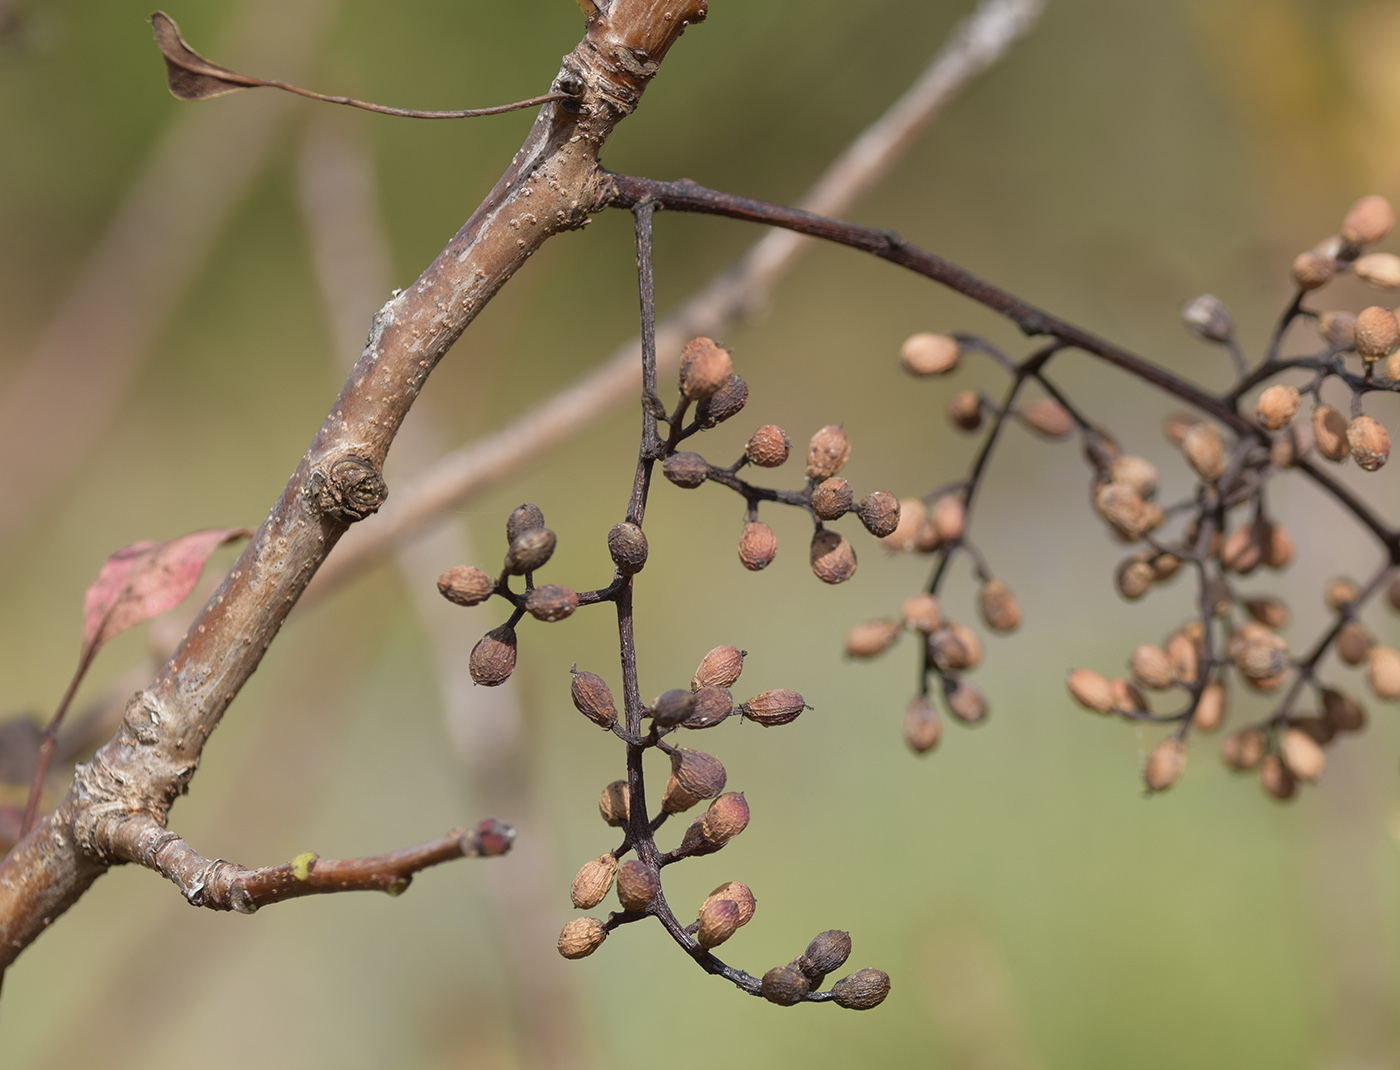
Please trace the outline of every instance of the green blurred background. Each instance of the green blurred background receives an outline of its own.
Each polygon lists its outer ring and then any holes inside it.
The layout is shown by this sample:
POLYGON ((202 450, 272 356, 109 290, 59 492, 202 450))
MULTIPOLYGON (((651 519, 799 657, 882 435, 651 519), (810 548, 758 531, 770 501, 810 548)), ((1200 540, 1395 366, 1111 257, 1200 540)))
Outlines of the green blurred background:
MULTIPOLYGON (((499 611, 437 619, 392 564, 296 614, 223 725, 171 825, 204 853, 264 866, 309 849, 340 857, 414 843, 492 812, 520 827, 519 854, 425 872, 406 897, 350 896, 293 902, 245 919, 193 910, 148 871, 114 870, 6 976, 0 1062, 15 1067, 233 1065, 462 1066, 1388 1067, 1400 1063, 1400 815, 1394 783, 1400 731, 1378 707, 1367 735, 1330 750, 1326 784, 1283 809, 1225 771, 1203 739, 1181 784, 1161 798, 1142 797, 1138 764, 1154 736, 1073 710, 1060 681, 1074 664, 1116 672, 1133 644, 1161 639, 1189 610, 1184 583, 1128 607, 1112 591, 1116 547, 1088 512, 1078 451, 1009 437, 975 528, 985 553, 1028 611, 1017 636, 992 641, 977 680, 994 707, 984 728, 947 727, 940 750, 916 760, 900 742, 900 716, 916 674, 908 642, 871 665, 836 657, 850 624, 889 613, 924 580, 924 564, 857 541, 862 570, 849 585, 824 590, 805 567, 801 517, 773 517, 783 551, 768 572, 744 574, 732 552, 742 513, 719 489, 657 489, 648 522, 654 552, 637 590, 644 694, 684 684, 705 650, 729 642, 751 651, 739 692, 794 686, 816 709, 780 732, 732 723, 706 739, 754 810, 753 825, 721 855, 668 870, 667 896, 682 914, 724 879, 745 880, 761 907, 723 956, 754 973, 790 960, 819 929, 851 929, 855 966, 880 965, 895 983, 878 1012, 774 1008, 704 976, 654 926, 625 927, 588 961, 564 964, 552 949, 577 866, 615 844, 594 810, 598 788, 623 773, 621 749, 573 713, 566 690, 571 663, 617 678, 614 632, 602 611, 522 630, 521 667, 502 693, 447 700, 445 680, 499 611), (520 734, 513 744, 479 727, 474 702, 520 734)), ((321 420, 356 346, 336 341, 304 207, 310 145, 333 143, 359 168, 387 239, 389 285, 406 287, 489 189, 530 124, 528 113, 459 124, 411 123, 246 93, 195 106, 172 101, 145 21, 149 0, 21 0, 0 51, 0 393, 18 378, 63 310, 90 256, 178 123, 263 124, 267 148, 235 158, 249 171, 151 302, 150 332, 123 381, 94 390, 91 442, 12 522, 0 550, 0 712, 47 715, 72 670, 83 590, 107 554, 130 541, 260 520, 321 420)), ((853 217, 898 231, 1033 300, 1208 383, 1224 383, 1225 358, 1192 342, 1176 321, 1181 301, 1208 289, 1229 301, 1255 353, 1287 296, 1286 267, 1366 191, 1400 197, 1400 8, 1390 0, 1051 0, 1037 30, 951 107, 853 217)), ((715 0, 708 23, 689 32, 605 155, 609 167, 789 201, 915 77, 969 3, 715 0)), ((779 422, 798 441, 836 420, 852 435, 852 484, 910 495, 959 477, 972 445, 945 430, 941 409, 953 388, 1001 385, 985 366, 913 386, 897 370, 897 344, 913 330, 971 329, 1016 348, 1015 334, 972 305, 843 249, 818 249, 778 289, 766 313, 727 335, 752 399, 704 448, 728 460, 758 422, 779 422)), ((541 92, 581 30, 573 3, 183 1, 171 11, 194 46, 226 64, 405 107, 481 106, 541 92)), ((547 246, 486 311, 431 380, 422 417, 446 446, 470 441, 606 357, 636 330, 630 219, 617 212, 547 246)), ((503 550, 504 515, 523 499, 540 503, 561 541, 547 580, 594 587, 608 574, 603 536, 626 500, 637 421, 629 407, 446 517, 488 569, 503 550)), ((1290 599, 1300 644, 1321 626, 1321 581, 1374 567, 1367 542, 1303 487, 1274 496, 1301 549, 1292 572, 1255 583, 1290 599)), ((1176 493, 1188 484, 1156 426, 1170 406, 1106 369, 1069 357, 1057 377, 1132 450, 1158 460, 1176 493)), ((664 313, 757 237, 736 222, 661 217, 657 293, 664 313)), ((160 627, 124 635, 99 658, 83 700, 137 685, 160 627)), ((36 431, 3 464, 41 466, 67 447, 36 431)), ((138 236, 179 217, 178 197, 155 203, 138 236)), ((968 577, 950 586, 950 611, 970 618, 968 577)), ((418 548, 426 576, 457 562, 418 548)), ((1366 489, 1393 504, 1389 472, 1366 489)), ((385 292, 352 311, 363 329, 385 292)), ((179 161, 159 164, 178 193, 179 161)), ((395 454, 389 485, 411 474, 395 454)))

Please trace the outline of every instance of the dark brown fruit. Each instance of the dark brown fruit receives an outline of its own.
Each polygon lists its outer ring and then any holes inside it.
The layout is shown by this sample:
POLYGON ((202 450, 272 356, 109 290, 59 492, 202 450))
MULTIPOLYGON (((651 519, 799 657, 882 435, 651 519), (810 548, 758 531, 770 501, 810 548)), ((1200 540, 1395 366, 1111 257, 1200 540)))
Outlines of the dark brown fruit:
POLYGON ((617 720, 614 698, 606 682, 599 676, 590 672, 575 672, 571 684, 572 699, 577 709, 596 724, 602 727, 611 727, 617 720))
POLYGON ((525 531, 545 527, 545 520, 541 510, 534 504, 526 503, 515 508, 509 516, 506 525, 506 537, 508 543, 513 543, 517 537, 525 531))
POLYGON ((474 647, 469 658, 469 672, 475 683, 484 686, 497 686, 505 682, 511 675, 515 666, 517 653, 516 634, 513 628, 508 625, 502 625, 486 634, 474 647))
POLYGON ((625 576, 634 575, 642 570, 648 558, 648 543, 645 535, 641 528, 631 522, 623 522, 615 525, 610 531, 607 540, 610 555, 619 572, 625 576))
POLYGON ((526 597, 526 609, 536 619, 546 622, 555 622, 563 620, 573 614, 579 604, 577 594, 570 588, 559 585, 545 585, 535 589, 526 597))
POLYGON ((440 592, 446 599, 458 605, 473 606, 485 601, 493 593, 495 586, 494 580, 482 570, 468 566, 456 566, 445 571, 437 580, 437 585, 440 592))

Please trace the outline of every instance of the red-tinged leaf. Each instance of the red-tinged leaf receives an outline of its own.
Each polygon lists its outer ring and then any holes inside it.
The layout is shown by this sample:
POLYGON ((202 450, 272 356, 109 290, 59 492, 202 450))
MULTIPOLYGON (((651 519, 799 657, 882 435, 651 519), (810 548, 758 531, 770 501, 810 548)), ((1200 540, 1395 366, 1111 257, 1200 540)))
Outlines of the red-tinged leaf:
POLYGON ((164 13, 157 11, 150 18, 156 42, 166 63, 168 86, 172 95, 182 100, 202 100, 247 88, 267 85, 264 80, 244 75, 211 62, 190 48, 183 39, 175 22, 164 13))
POLYGON ((251 531, 243 528, 208 529, 163 542, 142 541, 125 548, 109 557, 86 594, 84 608, 83 645, 85 658, 116 635, 177 605, 192 591, 208 559, 217 548, 232 540, 251 536, 251 531))

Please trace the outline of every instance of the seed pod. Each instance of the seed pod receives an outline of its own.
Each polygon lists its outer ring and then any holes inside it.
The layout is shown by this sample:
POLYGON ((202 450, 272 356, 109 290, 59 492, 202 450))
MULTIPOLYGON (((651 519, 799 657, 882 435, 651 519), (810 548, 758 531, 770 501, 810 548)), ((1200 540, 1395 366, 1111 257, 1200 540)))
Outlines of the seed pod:
POLYGON ((660 727, 671 727, 687 721, 694 712, 696 704, 695 696, 690 690, 674 689, 661 693, 650 708, 654 724, 660 727))
POLYGON ((1287 801, 1293 797, 1296 791, 1296 778, 1279 756, 1273 753, 1263 754, 1258 766, 1260 785, 1267 794, 1280 801, 1287 801))
POLYGON ((1157 580, 1156 570, 1142 555, 1125 558, 1119 565, 1115 575, 1115 583, 1118 590, 1128 600, 1134 601, 1144 596, 1157 580))
POLYGON ((776 535, 768 525, 757 521, 752 521, 745 524, 738 545, 738 554, 743 566, 750 571, 759 571, 771 564, 776 555, 776 535))
POLYGON ((1189 686, 1195 683, 1198 674, 1199 660, 1196 644, 1179 631, 1169 638, 1166 648, 1166 652, 1172 673, 1176 681, 1189 686))
POLYGON ((937 599, 932 594, 918 594, 905 599, 901 606, 901 613, 906 625, 924 634, 928 634, 938 629, 942 624, 941 610, 937 599))
POLYGON ((970 432, 978 430, 983 423, 983 412, 982 399, 977 392, 968 390, 955 393, 948 403, 946 410, 946 414, 951 424, 958 429, 970 432))
POLYGON ((854 550, 846 539, 838 533, 821 528, 814 534, 810 549, 810 563, 813 573, 822 581, 829 584, 839 584, 851 578, 856 570, 857 562, 854 550))
POLYGON ((1394 223, 1394 213, 1386 199, 1378 195, 1369 195, 1358 200, 1347 213, 1340 232, 1343 239, 1352 244, 1362 246, 1376 243, 1387 235, 1394 223))
POLYGON ((797 965, 814 989, 819 987, 826 975, 840 968, 846 963, 851 951, 851 940, 848 932, 837 930, 828 930, 820 934, 811 941, 803 954, 797 961, 797 965))
POLYGON ((957 672, 975 668, 980 662, 982 654, 981 643, 975 634, 956 622, 949 622, 928 635, 927 644, 929 659, 943 672, 957 672))
POLYGON ((617 859, 611 854, 605 854, 581 867, 571 886, 571 900, 575 908, 590 909, 600 903, 610 890, 618 868, 617 859))
POLYGON ((1384 701, 1393 701, 1400 698, 1400 653, 1390 647, 1377 644, 1372 647, 1367 656, 1368 668, 1368 683, 1374 695, 1384 701))
POLYGON ((807 456, 806 476, 809 480, 820 481, 835 475, 842 469, 850 455, 850 442, 843 429, 836 425, 827 425, 814 434, 810 440, 807 456))
POLYGON ((743 409, 748 397, 748 386, 739 375, 730 375, 727 383, 714 395, 708 399, 699 402, 696 409, 696 419, 702 429, 708 430, 731 418, 743 409))
POLYGON ((534 618, 546 622, 555 622, 563 620, 572 615, 579 603, 577 594, 570 588, 559 585, 544 585, 533 590, 526 598, 526 609, 534 618))
POLYGON ((776 967, 766 972, 762 979, 761 986, 762 996, 769 1001, 781 1006, 791 1006, 801 1002, 810 990, 809 983, 797 966, 791 964, 786 966, 776 967))
POLYGON ((1175 445, 1180 447, 1190 429, 1202 422, 1200 418, 1190 413, 1175 413, 1165 419, 1163 426, 1163 431, 1166 438, 1175 445))
POLYGON ((1224 720, 1226 703, 1226 693, 1222 684, 1213 682, 1209 684, 1203 689, 1196 708, 1192 716, 1192 727, 1203 732, 1211 732, 1218 728, 1224 720))
POLYGON ((662 466, 663 473, 670 482, 685 489, 694 489, 704 483, 708 477, 710 466, 700 454, 680 450, 666 458, 662 466))
POLYGON ((1019 415, 1028 428, 1046 438, 1053 439, 1062 439, 1072 434, 1075 428, 1075 423, 1069 411, 1058 401, 1053 398, 1040 398, 1022 405, 1019 410, 1019 415))
POLYGON ((1324 589, 1324 602, 1331 611, 1339 611, 1348 605, 1354 604, 1360 596, 1360 590, 1356 582, 1348 577, 1333 577, 1326 582, 1324 589))
POLYGON ((606 938, 607 931, 602 922, 592 917, 574 918, 565 925, 558 938, 557 947, 560 954, 567 959, 579 959, 589 956, 600 947, 606 938))
POLYGON ((1361 468, 1366 471, 1376 471, 1387 462, 1390 450, 1390 440, 1386 429, 1370 416, 1362 415, 1355 418, 1348 424, 1346 435, 1351 454, 1361 468))
POLYGON ((714 757, 704 752, 685 748, 678 748, 671 753, 672 775, 684 791, 698 799, 709 799, 717 797, 723 790, 726 782, 726 773, 722 764, 714 757))
POLYGON ((576 708, 590 720, 601 727, 607 728, 616 723, 617 717, 614 698, 606 682, 599 675, 589 672, 574 672, 571 684, 571 695, 576 708))
POLYGON ((475 683, 484 686, 498 686, 509 678, 516 664, 517 648, 515 630, 507 624, 490 631, 474 646, 469 659, 469 672, 475 683))
POLYGON ((1244 771, 1256 768, 1264 756, 1265 742, 1261 733, 1254 729, 1246 729, 1227 736, 1221 743, 1221 755, 1227 765, 1236 770, 1244 771))
POLYGON ((965 724, 977 724, 984 720, 989 712, 989 705, 983 693, 973 685, 961 677, 949 677, 945 684, 945 697, 950 713, 965 724))
POLYGON ((1333 259, 1316 251, 1305 251, 1296 257, 1292 265, 1292 277, 1301 290, 1308 291, 1320 288, 1332 279, 1336 266, 1333 259))
POLYGON ((656 874, 650 867, 638 860, 633 859, 622 864, 617 873, 616 885, 619 902, 625 911, 640 911, 646 909, 660 890, 659 880, 656 874))
POLYGON ((1003 583, 994 579, 986 581, 981 587, 979 593, 979 607, 983 621, 994 631, 1005 633, 1014 631, 1022 621, 1022 611, 1017 601, 1003 583))
POLYGON ((1373 640, 1364 626, 1358 621, 1353 620, 1344 624, 1337 634, 1335 645, 1338 656, 1345 664, 1353 666, 1359 665, 1366 660, 1369 652, 1373 645, 1373 640))
POLYGON ((1338 411, 1326 405, 1319 405, 1314 410, 1312 416, 1312 426, 1315 445, 1319 453, 1328 460, 1339 462, 1344 460, 1349 452, 1349 444, 1347 440, 1347 422, 1338 411))
POLYGON ((901 363, 908 373, 921 377, 945 374, 953 370, 959 362, 960 351, 957 339, 945 334, 919 333, 909 337, 901 347, 901 363))
POLYGON ((1264 427, 1271 431, 1278 431, 1288 426, 1296 414, 1300 401, 1300 394, 1294 386, 1283 384, 1276 384, 1267 388, 1260 396, 1257 403, 1257 415, 1264 427))
POLYGON ((545 527, 545 520, 543 514, 538 506, 530 503, 525 503, 515 508, 508 517, 506 527, 506 539, 508 544, 513 543, 517 537, 527 531, 545 527))
MULTIPOLYGON (((1230 655, 1235 666, 1247 680, 1255 684, 1268 683, 1286 672, 1288 666, 1286 642, 1280 637, 1269 634, 1263 634, 1231 644, 1230 655)), ((1272 690, 1272 687, 1265 687, 1264 690, 1272 690)))
POLYGON ((739 926, 745 925, 752 917, 756 907, 756 902, 750 889, 740 882, 730 881, 717 887, 704 901, 697 916, 714 902, 721 900, 728 900, 735 903, 739 908, 739 926))
POLYGON ((834 1001, 843 1008, 861 1010, 870 1009, 880 1004, 886 997, 890 989, 890 980, 888 975, 880 970, 872 968, 864 968, 838 981, 833 987, 834 1001))
POLYGON ((495 589, 495 581, 482 570, 468 566, 457 566, 444 571, 437 581, 439 592, 449 601, 462 606, 473 606, 479 604, 489 598, 495 589))
POLYGON ((895 529, 881 540, 889 548, 897 552, 907 552, 914 549, 919 531, 927 521, 927 509, 920 498, 909 498, 898 501, 899 513, 895 529))
POLYGON ((1156 792, 1167 790, 1178 780, 1184 769, 1186 758, 1186 747, 1182 740, 1174 737, 1169 737, 1160 742, 1149 754, 1144 771, 1144 781, 1149 791, 1156 792))
POLYGON ((848 656, 860 658, 873 657, 883 652, 898 638, 900 627, 898 622, 886 619, 865 622, 854 627, 847 634, 845 640, 845 649, 848 656))
POLYGON ((621 827, 627 823, 629 811, 629 789, 625 780, 617 780, 607 785, 599 795, 599 811, 605 822, 612 827, 621 827))
POLYGON ((670 775, 663 791, 662 802, 662 809, 668 813, 681 813, 693 807, 700 801, 698 797, 685 790, 674 775, 670 775))
POLYGON ((740 924, 739 920, 740 912, 738 905, 730 900, 715 900, 700 912, 696 938, 701 947, 711 949, 721 944, 734 934, 740 924))
POLYGON ((610 556, 619 572, 624 576, 634 575, 642 570, 647 560, 649 550, 646 536, 640 527, 630 522, 621 522, 611 529, 607 539, 610 556))
POLYGON ((1366 362, 1372 362, 1388 356, 1400 345, 1400 324, 1391 310, 1378 306, 1371 306, 1361 311, 1357 316, 1355 327, 1355 350, 1366 362))
POLYGON ((776 726, 786 724, 797 718, 808 707, 799 693, 785 689, 771 689, 760 694, 742 704, 739 708, 741 715, 766 727, 776 726))
POLYGON ((727 384, 733 371, 732 359, 728 351, 720 347, 707 337, 697 337, 686 344, 682 350, 679 365, 679 383, 682 394, 689 400, 696 401, 711 398, 727 384))
POLYGON ((785 431, 778 426, 769 424, 759 427, 750 438, 745 448, 745 456, 750 463, 759 467, 770 468, 782 465, 788 458, 790 451, 790 441, 785 431))
POLYGON ((743 660, 747 653, 732 646, 718 646, 707 653, 700 662, 691 682, 692 689, 697 690, 714 686, 729 688, 736 682, 742 672, 743 660))
POLYGON ((543 567, 551 557, 556 545, 556 535, 548 528, 532 528, 521 532, 511 543, 505 558, 505 570, 513 575, 526 575, 543 567))
POLYGON ((1358 258, 1353 264, 1353 271, 1358 278, 1369 285, 1378 289, 1387 290, 1400 289, 1400 257, 1387 253, 1375 253, 1358 258))
POLYGON ((856 512, 862 523, 871 534, 880 537, 888 536, 895 532, 899 523, 901 513, 899 501, 890 493, 882 491, 875 491, 861 499, 856 506, 856 512))
POLYGON ((903 721, 903 736, 908 746, 917 753, 924 753, 936 748, 941 737, 941 723, 932 705, 925 696, 915 696, 908 704, 903 721))
POLYGON ((1298 779, 1309 782, 1315 782, 1321 775, 1325 767, 1326 759, 1321 746, 1305 732, 1295 727, 1288 730, 1283 734, 1280 744, 1282 757, 1290 772, 1298 779))
POLYGON ((1289 621, 1289 614, 1285 605, 1277 599, 1265 597, 1247 598, 1244 603, 1245 609, 1253 619, 1271 629, 1277 630, 1286 626, 1289 621))
POLYGON ((1202 423, 1191 429, 1182 441, 1182 450, 1188 462, 1201 478, 1208 482, 1215 482, 1224 472, 1224 450, 1219 434, 1213 425, 1202 423))
POLYGON ((1165 652, 1159 647, 1149 644, 1144 644, 1136 648, 1129 661, 1132 673, 1137 682, 1147 688, 1154 690, 1163 690, 1170 686, 1174 680, 1171 664, 1165 652))
POLYGON ((1090 669, 1082 668, 1071 671, 1067 678, 1067 687, 1073 699, 1084 708, 1090 711, 1107 714, 1115 709, 1114 697, 1108 680, 1100 674, 1090 669))
POLYGON ((812 495, 813 510, 820 519, 826 521, 836 520, 850 510, 853 500, 853 494, 848 482, 840 477, 833 477, 823 481, 814 488, 812 495))
POLYGON ((732 696, 726 687, 710 686, 697 690, 694 694, 694 709, 683 723, 683 727, 696 730, 712 727, 727 718, 733 709, 732 696))
POLYGON ((1182 307, 1181 313, 1183 321, 1190 331, 1205 340, 1216 342, 1225 342, 1233 335, 1234 327, 1232 318, 1227 308, 1221 300, 1213 295, 1205 294, 1195 298, 1182 307))
POLYGON ((1358 732, 1365 726, 1365 713, 1361 706, 1350 696, 1343 692, 1331 689, 1325 689, 1321 692, 1324 720, 1337 732, 1358 732))
POLYGON ((1133 488, 1144 501, 1153 497, 1157 491, 1159 475, 1155 465, 1144 458, 1132 455, 1123 455, 1114 460, 1110 468, 1110 478, 1112 482, 1125 484, 1133 488))
POLYGON ((750 815, 748 805, 742 793, 724 793, 714 800, 700 820, 701 833, 706 841, 717 846, 722 845, 742 832, 747 826, 750 815))
POLYGON ((1172 578, 1183 564, 1183 559, 1175 554, 1163 551, 1158 553, 1151 557, 1150 562, 1157 582, 1164 582, 1172 578))
POLYGON ((1094 495, 1094 506, 1096 511, 1117 535, 1128 541, 1134 541, 1150 530, 1152 518, 1138 492, 1130 485, 1118 483, 1108 483, 1097 486, 1094 495))
POLYGON ((930 519, 940 541, 945 544, 956 542, 962 538, 965 529, 966 513, 962 498, 954 494, 945 494, 936 499, 931 510, 930 519))

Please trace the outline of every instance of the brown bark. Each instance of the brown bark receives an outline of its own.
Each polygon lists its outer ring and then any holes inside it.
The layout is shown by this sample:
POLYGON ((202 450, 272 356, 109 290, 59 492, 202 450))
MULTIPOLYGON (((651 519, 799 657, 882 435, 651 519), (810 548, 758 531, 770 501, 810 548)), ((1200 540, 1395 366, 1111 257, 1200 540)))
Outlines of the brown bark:
POLYGON ((705 18, 705 1, 613 0, 589 17, 586 36, 565 59, 551 88, 575 99, 544 106, 527 139, 494 189, 419 279, 376 313, 364 352, 269 516, 156 679, 130 701, 117 735, 80 769, 62 803, 0 862, 0 969, 7 965, 114 863, 154 863, 142 839, 122 834, 147 822, 162 829, 174 800, 188 788, 205 742, 264 654, 305 587, 349 524, 375 510, 384 495, 379 473, 396 432, 430 372, 489 300, 551 235, 579 227, 608 201, 610 187, 597 157, 614 126, 632 112, 665 54, 687 25, 705 18))

